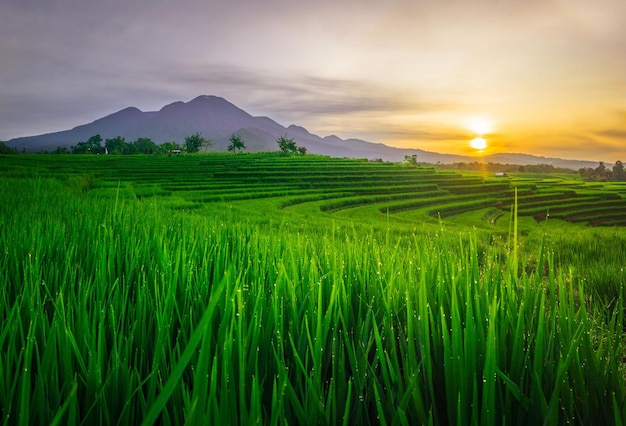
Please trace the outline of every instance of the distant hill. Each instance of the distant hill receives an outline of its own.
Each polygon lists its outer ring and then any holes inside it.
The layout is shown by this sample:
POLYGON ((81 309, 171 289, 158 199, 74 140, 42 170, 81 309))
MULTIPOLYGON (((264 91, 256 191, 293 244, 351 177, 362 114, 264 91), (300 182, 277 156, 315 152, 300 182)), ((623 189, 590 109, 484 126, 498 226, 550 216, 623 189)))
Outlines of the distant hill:
MULTIPOLYGON (((142 137, 147 137, 158 143, 173 141, 184 143, 184 137, 198 132, 215 142, 213 150, 226 151, 231 133, 238 133, 244 141, 248 151, 277 151, 276 140, 280 135, 295 139, 298 146, 304 146, 311 153, 340 157, 379 159, 386 161, 401 162, 406 155, 417 155, 418 162, 437 163, 473 162, 478 160, 473 157, 438 153, 415 149, 402 149, 356 139, 344 140, 334 135, 321 137, 311 133, 303 127, 292 125, 286 128, 268 117, 255 117, 220 97, 203 95, 188 102, 175 102, 165 106, 160 111, 143 112, 134 107, 130 107, 84 125, 69 130, 34 136, 16 138, 8 141, 7 145, 14 147, 20 152, 24 149, 28 152, 52 151, 58 147, 70 147, 99 133, 103 139, 121 136, 130 142, 142 137)), ((509 164, 551 164, 557 167, 576 169, 584 167, 597 167, 597 162, 558 159, 521 154, 496 154, 483 157, 486 162, 509 164)))

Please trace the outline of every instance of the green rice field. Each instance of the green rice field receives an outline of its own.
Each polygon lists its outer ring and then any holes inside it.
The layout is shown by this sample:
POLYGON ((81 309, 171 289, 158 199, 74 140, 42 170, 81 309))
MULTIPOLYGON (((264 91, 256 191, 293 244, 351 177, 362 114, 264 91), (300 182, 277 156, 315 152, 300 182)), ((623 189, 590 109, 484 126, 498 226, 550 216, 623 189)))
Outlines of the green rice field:
POLYGON ((0 417, 3 425, 128 424, 282 424, 497 425, 624 424, 626 420, 626 183, 585 183, 575 175, 512 174, 498 178, 487 173, 444 171, 431 167, 312 156, 210 154, 165 156, 0 155, 0 417))

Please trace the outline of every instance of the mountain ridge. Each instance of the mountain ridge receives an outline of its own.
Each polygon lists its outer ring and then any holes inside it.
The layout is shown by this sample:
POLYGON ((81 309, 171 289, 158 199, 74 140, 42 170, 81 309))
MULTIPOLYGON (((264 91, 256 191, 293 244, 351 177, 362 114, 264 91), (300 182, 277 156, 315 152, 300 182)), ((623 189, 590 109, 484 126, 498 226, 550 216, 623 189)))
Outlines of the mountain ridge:
POLYGON ((512 153, 492 154, 479 158, 468 156, 432 152, 419 149, 399 148, 353 138, 342 139, 335 135, 321 137, 298 125, 292 124, 286 127, 266 116, 254 116, 221 97, 210 95, 200 95, 187 102, 176 101, 164 106, 158 111, 144 112, 134 106, 130 106, 89 123, 77 126, 69 130, 11 139, 6 144, 20 150, 24 149, 28 152, 51 151, 59 147, 70 147, 99 133, 104 140, 122 135, 129 142, 145 136, 159 143, 171 141, 184 142, 184 137, 198 132, 215 142, 213 150, 226 151, 231 133, 238 133, 244 140, 248 151, 276 151, 276 137, 283 136, 296 139, 298 146, 305 146, 310 153, 340 157, 368 158, 399 162, 407 155, 417 155, 418 161, 428 163, 483 162, 523 165, 547 164, 576 170, 585 167, 595 167, 599 162, 582 160, 571 160, 512 153))

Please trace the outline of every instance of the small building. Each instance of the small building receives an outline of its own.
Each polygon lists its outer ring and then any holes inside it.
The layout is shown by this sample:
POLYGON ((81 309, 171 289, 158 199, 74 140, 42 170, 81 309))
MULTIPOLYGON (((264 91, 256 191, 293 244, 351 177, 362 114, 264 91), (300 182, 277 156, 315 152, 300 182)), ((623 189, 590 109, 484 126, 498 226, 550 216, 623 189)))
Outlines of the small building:
POLYGON ((504 172, 496 172, 495 175, 495 177, 497 177, 501 178, 506 177, 506 173, 504 172))

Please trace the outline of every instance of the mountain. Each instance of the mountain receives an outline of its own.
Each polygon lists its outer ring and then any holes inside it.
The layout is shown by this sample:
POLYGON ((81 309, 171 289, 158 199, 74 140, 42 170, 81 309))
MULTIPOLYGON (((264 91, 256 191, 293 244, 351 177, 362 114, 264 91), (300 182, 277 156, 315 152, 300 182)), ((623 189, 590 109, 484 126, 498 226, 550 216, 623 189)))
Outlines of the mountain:
POLYGON ((151 119, 156 113, 152 112, 143 112, 134 107, 129 107, 88 124, 78 126, 70 130, 63 131, 35 136, 15 138, 7 142, 8 145, 17 148, 20 153, 23 148, 29 152, 36 152, 44 150, 52 151, 59 146, 68 147, 82 141, 86 141, 92 136, 99 134, 105 139, 114 137, 118 135, 124 135, 141 126, 151 119))
MULTIPOLYGON (((335 135, 320 137, 297 125, 284 126, 267 117, 255 117, 220 97, 203 95, 188 102, 178 101, 165 106, 160 111, 144 112, 134 107, 127 108, 84 125, 69 130, 34 136, 12 139, 6 143, 20 151, 36 152, 45 150, 52 151, 59 146, 70 147, 99 133, 104 140, 122 135, 128 142, 145 136, 158 143, 174 141, 182 144, 186 136, 199 133, 215 142, 214 150, 225 151, 229 143, 229 137, 234 133, 240 134, 245 143, 248 151, 277 151, 276 139, 282 135, 295 140, 298 146, 304 146, 311 153, 340 157, 379 159, 386 161, 402 162, 406 155, 417 155, 418 161, 429 163, 477 162, 475 157, 437 153, 416 149, 402 149, 356 139, 343 140, 335 135)), ((597 162, 556 159, 540 157, 523 154, 496 154, 483 157, 486 162, 509 164, 545 164, 574 169, 597 166, 597 162)))

